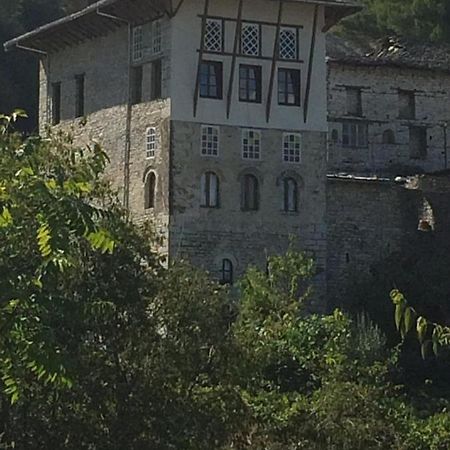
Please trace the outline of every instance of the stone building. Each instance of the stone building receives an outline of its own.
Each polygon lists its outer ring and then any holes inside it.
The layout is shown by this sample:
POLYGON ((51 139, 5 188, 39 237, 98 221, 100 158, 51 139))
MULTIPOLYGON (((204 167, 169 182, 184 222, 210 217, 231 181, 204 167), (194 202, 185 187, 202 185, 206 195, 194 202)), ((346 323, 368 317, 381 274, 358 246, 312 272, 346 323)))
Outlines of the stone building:
POLYGON ((251 263, 264 267, 267 255, 285 250, 291 236, 295 236, 301 246, 314 254, 322 273, 316 281, 321 293, 325 293, 324 272, 326 264, 326 165, 327 113, 325 36, 328 28, 359 8, 344 0, 177 0, 101 0, 83 10, 5 43, 7 49, 18 48, 38 53, 41 61, 40 92, 40 126, 50 123, 57 127, 72 127, 79 142, 98 139, 111 158, 108 175, 136 220, 152 219, 164 237, 169 258, 187 258, 225 282, 230 282, 251 263))

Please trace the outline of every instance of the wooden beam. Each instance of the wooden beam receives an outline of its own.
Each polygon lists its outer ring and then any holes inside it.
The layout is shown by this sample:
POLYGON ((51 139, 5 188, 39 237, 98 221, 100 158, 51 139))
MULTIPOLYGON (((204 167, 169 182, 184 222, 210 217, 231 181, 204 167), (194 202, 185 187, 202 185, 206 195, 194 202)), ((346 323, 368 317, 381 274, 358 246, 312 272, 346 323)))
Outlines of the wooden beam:
POLYGON ((183 4, 185 0, 180 0, 177 6, 173 9, 171 13, 170 18, 175 17, 178 12, 183 4))
POLYGON ((198 59, 196 79, 196 83, 194 92, 193 107, 193 114, 196 118, 197 111, 199 94, 200 86, 199 87, 200 81, 200 75, 201 67, 203 59, 204 47, 205 34, 206 26, 206 18, 208 13, 209 7, 209 0, 205 0, 204 7, 204 12, 202 20, 201 30, 200 45, 198 55, 198 59))
POLYGON ((273 94, 273 90, 275 78, 277 63, 279 52, 279 44, 281 24, 282 20, 283 6, 283 0, 279 0, 278 16, 275 34, 276 33, 273 51, 271 70, 269 85, 269 89, 267 98, 266 109, 266 122, 269 122, 270 118, 272 100, 273 94))
MULTIPOLYGON (((275 27, 277 26, 277 22, 265 21, 263 21, 255 19, 256 20, 242 20, 243 23, 247 23, 256 24, 263 26, 275 27)), ((222 16, 208 15, 207 18, 211 19, 228 21, 231 22, 236 22, 237 20, 236 18, 232 17, 222 16)), ((304 28, 304 26, 300 24, 284 23, 281 24, 282 27, 302 29, 304 28)), ((201 18, 204 16, 201 14, 197 16, 201 18)))
POLYGON ((309 106, 310 93, 311 89, 312 77, 312 72, 313 68, 315 47, 317 30, 318 16, 319 5, 316 5, 314 9, 314 16, 312 33, 309 57, 308 70, 307 81, 303 111, 304 118, 304 123, 307 122, 309 106))
MULTIPOLYGON (((244 54, 238 54, 238 56, 239 56, 246 59, 251 59, 263 61, 273 61, 273 56, 248 55, 244 54)), ((212 51, 204 50, 204 55, 213 55, 220 56, 231 57, 233 56, 233 52, 216 52, 212 51)), ((300 59, 285 59, 278 57, 277 62, 281 61, 287 63, 300 63, 300 64, 304 63, 304 60, 300 59)), ((197 52, 198 54, 198 49, 197 52)))
POLYGON ((227 120, 229 117, 231 108, 232 96, 233 92, 234 80, 236 68, 236 61, 239 49, 240 35, 241 35, 242 25, 243 0, 239 0, 237 18, 236 24, 234 41, 232 57, 231 66, 230 76, 229 80, 227 96, 227 120))

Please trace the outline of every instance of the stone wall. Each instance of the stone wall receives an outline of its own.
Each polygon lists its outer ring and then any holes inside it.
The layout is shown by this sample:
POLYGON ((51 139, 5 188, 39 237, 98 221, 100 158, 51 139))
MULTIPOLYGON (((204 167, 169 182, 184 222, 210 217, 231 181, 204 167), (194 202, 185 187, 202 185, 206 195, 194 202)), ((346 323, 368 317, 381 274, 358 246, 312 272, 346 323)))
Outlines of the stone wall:
POLYGON ((302 164, 290 164, 282 162, 282 130, 262 130, 262 155, 259 161, 243 160, 241 154, 242 129, 235 127, 221 126, 219 157, 203 157, 200 151, 200 124, 174 121, 172 125, 172 199, 170 233, 170 250, 173 258, 187 258, 196 265, 206 268, 215 278, 220 278, 221 263, 225 257, 234 263, 236 277, 241 275, 249 265, 265 268, 267 255, 283 253, 289 245, 289 237, 293 236, 300 248, 310 251, 315 257, 321 272, 316 281, 319 303, 315 306, 324 308, 326 251, 325 208, 325 152, 326 134, 318 132, 302 132, 303 147, 302 164), (200 203, 200 177, 207 171, 214 171, 220 178, 220 208, 201 208, 200 203), (260 209, 256 211, 241 211, 241 176, 248 172, 257 176, 260 183, 260 209), (300 188, 298 213, 287 213, 283 211, 282 179, 286 176, 297 178, 300 188))
POLYGON ((448 104, 450 93, 450 74, 442 71, 438 71, 379 65, 368 66, 335 62, 328 62, 328 106, 330 139, 328 154, 328 169, 332 172, 391 174, 395 175, 428 172, 445 169, 447 162, 446 152, 450 136, 447 125, 450 119, 450 111, 448 104), (346 148, 342 143, 342 131, 343 123, 350 120, 368 124, 368 147, 346 148), (409 129, 411 125, 427 128, 427 156, 423 159, 411 158, 410 149, 409 129), (399 89, 415 92, 416 116, 414 120, 399 119, 399 104, 398 95, 399 89), (347 114, 346 86, 361 87, 362 115, 355 118, 347 114), (391 129, 395 136, 395 144, 383 144, 383 132, 391 129))

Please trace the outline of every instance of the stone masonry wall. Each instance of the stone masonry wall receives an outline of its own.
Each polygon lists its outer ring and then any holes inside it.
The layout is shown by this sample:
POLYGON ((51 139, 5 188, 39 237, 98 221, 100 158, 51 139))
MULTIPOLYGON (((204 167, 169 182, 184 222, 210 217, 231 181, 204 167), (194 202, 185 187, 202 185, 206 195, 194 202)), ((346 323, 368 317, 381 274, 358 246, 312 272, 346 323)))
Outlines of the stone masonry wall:
POLYGON ((450 74, 440 71, 414 69, 403 67, 348 65, 335 62, 328 62, 328 106, 330 141, 328 155, 328 169, 333 172, 386 173, 397 175, 442 170, 446 168, 446 147, 450 137, 447 125, 450 119, 449 99, 450 95, 450 74), (369 124, 368 147, 347 148, 342 145, 342 124, 346 119, 369 124), (409 128, 410 124, 427 128, 427 155, 425 159, 412 159, 410 155, 409 128), (415 91, 416 111, 416 120, 399 119, 398 89, 415 91), (362 107, 362 117, 353 118, 347 114, 346 86, 361 87, 362 107), (395 144, 383 144, 383 132, 389 129, 395 133, 395 144), (332 135, 334 129, 338 140, 333 142, 332 135))
POLYGON ((172 123, 172 204, 170 234, 170 248, 172 257, 188 259, 198 266, 206 268, 215 278, 220 278, 221 263, 224 257, 233 261, 236 276, 241 275, 249 265, 265 268, 267 255, 283 253, 289 246, 289 236, 295 237, 299 247, 309 251, 314 255, 321 272, 316 278, 317 302, 316 308, 324 308, 326 251, 325 206, 325 153, 326 137, 324 132, 302 132, 303 151, 301 164, 290 164, 282 162, 281 144, 283 130, 262 130, 262 156, 260 161, 243 160, 241 156, 241 128, 221 126, 220 131, 220 153, 218 157, 203 157, 200 152, 200 124, 176 121, 172 123), (200 207, 200 177, 207 171, 214 171, 220 178, 220 208, 209 209, 200 207), (241 211, 241 176, 248 172, 257 176, 260 183, 260 211, 241 211), (281 179, 285 176, 291 176, 297 179, 300 186, 299 195, 299 213, 289 213, 282 211, 283 199, 281 179))

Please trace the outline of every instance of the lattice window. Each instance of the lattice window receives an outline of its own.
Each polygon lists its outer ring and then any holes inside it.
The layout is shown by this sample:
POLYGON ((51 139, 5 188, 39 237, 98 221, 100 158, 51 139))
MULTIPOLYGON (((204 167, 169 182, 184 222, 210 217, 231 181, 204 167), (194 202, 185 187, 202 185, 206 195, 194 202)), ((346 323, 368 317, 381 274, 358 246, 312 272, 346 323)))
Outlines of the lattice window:
POLYGON ((261 132, 254 130, 243 130, 242 149, 242 157, 245 159, 250 159, 259 160, 261 155, 261 132))
POLYGON ((283 135, 283 161, 290 163, 301 163, 301 135, 297 133, 287 133, 283 135))
POLYGON ((219 128, 211 126, 202 126, 201 131, 201 154, 204 156, 218 156, 219 152, 219 128))
POLYGON ((141 26, 138 26, 133 28, 132 35, 132 57, 133 61, 138 61, 142 59, 143 57, 143 30, 141 26))
POLYGON ((162 50, 162 25, 161 20, 155 20, 152 24, 152 48, 153 54, 157 54, 161 52, 162 50))
POLYGON ((294 60, 298 59, 298 38, 297 29, 293 28, 283 28, 280 30, 279 53, 280 58, 285 59, 289 59, 294 60))
POLYGON ((204 40, 204 44, 205 50, 212 52, 221 52, 223 49, 223 24, 222 20, 212 19, 207 19, 206 24, 204 40))
POLYGON ((258 24, 249 24, 247 23, 242 25, 241 40, 241 52, 243 55, 256 56, 260 55, 260 28, 258 24))
POLYGON ((147 129, 146 136, 146 157, 147 159, 154 158, 157 147, 156 129, 152 127, 147 129))

